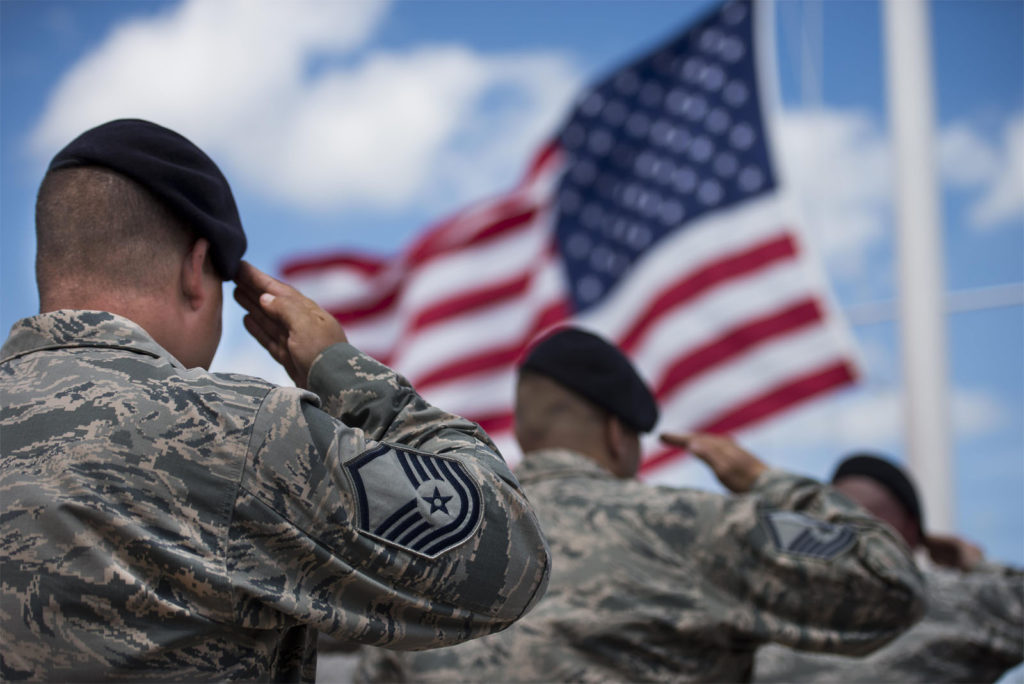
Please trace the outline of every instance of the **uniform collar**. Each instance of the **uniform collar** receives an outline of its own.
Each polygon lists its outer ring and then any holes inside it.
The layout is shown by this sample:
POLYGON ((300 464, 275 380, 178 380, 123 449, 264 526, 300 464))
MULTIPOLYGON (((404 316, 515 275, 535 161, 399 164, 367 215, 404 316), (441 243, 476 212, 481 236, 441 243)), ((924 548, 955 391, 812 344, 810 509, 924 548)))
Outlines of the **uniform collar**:
POLYGON ((183 367, 172 355, 155 342, 143 328, 129 319, 109 312, 84 310, 57 310, 22 319, 13 325, 9 337, 0 350, 0 362, 6 362, 14 358, 38 351, 68 348, 97 347, 127 350, 166 360, 178 367, 183 367))
POLYGON ((567 449, 543 449, 526 453, 516 472, 517 476, 521 483, 554 477, 583 476, 607 479, 614 479, 614 475, 583 454, 567 449))

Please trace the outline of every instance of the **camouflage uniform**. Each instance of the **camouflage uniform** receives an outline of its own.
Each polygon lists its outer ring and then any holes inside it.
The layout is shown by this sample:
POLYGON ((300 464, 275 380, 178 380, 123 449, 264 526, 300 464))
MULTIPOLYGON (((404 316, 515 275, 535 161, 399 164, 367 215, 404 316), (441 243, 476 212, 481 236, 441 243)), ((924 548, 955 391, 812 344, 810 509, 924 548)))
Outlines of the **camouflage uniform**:
POLYGON ((553 573, 546 596, 529 615, 505 632, 451 648, 415 654, 395 654, 367 648, 356 679, 382 681, 737 681, 749 679, 756 647, 771 640, 807 649, 862 653, 887 641, 914 621, 921 612, 921 578, 907 550, 894 534, 826 485, 775 470, 764 472, 749 495, 723 496, 715 493, 648 486, 635 480, 619 480, 582 455, 561 449, 527 453, 518 474, 551 543, 553 573))
POLYGON ((1024 659, 1024 571, 991 565, 967 574, 942 568, 925 572, 928 606, 922 620, 888 645, 863 658, 856 658, 799 653, 778 646, 768 646, 758 651, 755 667, 755 680, 761 682, 892 682, 994 682, 1024 659))
POLYGON ((132 321, 104 312, 58 311, 18 321, 2 350, 0 370, 2 449, 0 547, 0 645, 3 679, 313 680, 317 630, 352 641, 404 648, 434 648, 500 629, 523 614, 543 592, 550 563, 544 538, 518 483, 479 426, 426 404, 399 375, 345 344, 331 346, 312 364, 309 391, 274 386, 256 378, 185 369, 132 321), (386 529, 380 519, 398 510, 404 529, 386 529))

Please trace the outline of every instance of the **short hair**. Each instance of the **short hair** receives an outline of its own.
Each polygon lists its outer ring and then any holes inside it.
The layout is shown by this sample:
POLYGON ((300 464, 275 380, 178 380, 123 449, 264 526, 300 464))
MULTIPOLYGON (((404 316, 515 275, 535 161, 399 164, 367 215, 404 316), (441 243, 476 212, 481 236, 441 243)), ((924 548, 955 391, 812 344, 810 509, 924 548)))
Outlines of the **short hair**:
POLYGON ((525 452, 535 448, 555 446, 569 447, 578 444, 581 438, 595 433, 610 414, 602 408, 544 374, 522 367, 518 375, 515 410, 515 432, 517 440, 525 452))
POLYGON ((36 202, 36 276, 41 300, 57 288, 70 286, 108 287, 135 292, 154 292, 165 282, 176 262, 170 256, 186 253, 195 238, 193 232, 162 203, 138 183, 108 169, 96 165, 49 171, 41 183, 36 202))

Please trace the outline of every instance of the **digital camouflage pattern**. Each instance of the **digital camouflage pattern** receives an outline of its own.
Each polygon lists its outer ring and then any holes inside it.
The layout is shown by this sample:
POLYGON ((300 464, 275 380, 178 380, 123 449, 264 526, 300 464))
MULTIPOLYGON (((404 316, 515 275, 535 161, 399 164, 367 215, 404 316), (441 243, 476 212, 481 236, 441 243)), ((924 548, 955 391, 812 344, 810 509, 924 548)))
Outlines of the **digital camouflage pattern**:
MULTIPOLYGON (((0 662, 3 679, 90 680, 313 680, 317 629, 343 640, 401 648, 435 648, 499 630, 525 613, 544 591, 550 562, 542 532, 513 475, 477 425, 427 404, 400 376, 346 344, 332 345, 309 370, 312 392, 275 386, 253 377, 186 370, 132 321, 105 312, 57 311, 19 321, 0 353, 2 456, 0 460, 0 586, 0 662), (479 497, 479 515, 457 532, 459 543, 432 558, 358 529, 357 500, 346 464, 384 442, 463 474, 479 497)), ((390 495, 368 470, 363 478, 371 497, 390 495)))
POLYGON ((923 583, 905 545, 888 529, 828 486, 776 470, 766 471, 748 495, 726 496, 710 492, 653 487, 634 480, 619 480, 584 456, 563 450, 529 452, 517 472, 551 544, 553 571, 547 594, 530 614, 503 633, 437 651, 401 654, 366 648, 356 681, 700 681, 743 681, 749 679, 756 647, 769 641, 807 649, 863 654, 891 639, 921 615, 923 583), (799 518, 807 522, 803 530, 821 529, 820 543, 781 539, 771 530, 773 512, 791 512, 785 523, 793 530, 799 518))
POLYGON ((994 682, 1024 660, 1024 571, 988 564, 970 573, 938 568, 925 572, 928 607, 922 620, 887 645, 863 658, 856 658, 795 652, 782 647, 768 646, 758 651, 755 667, 755 682, 888 682, 994 682))

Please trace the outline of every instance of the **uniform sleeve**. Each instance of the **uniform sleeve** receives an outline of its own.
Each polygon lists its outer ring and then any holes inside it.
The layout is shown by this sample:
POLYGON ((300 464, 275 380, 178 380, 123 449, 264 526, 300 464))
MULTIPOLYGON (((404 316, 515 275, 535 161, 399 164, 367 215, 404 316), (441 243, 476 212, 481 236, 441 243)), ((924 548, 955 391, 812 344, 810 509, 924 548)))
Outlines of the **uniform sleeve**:
POLYGON ((701 560, 706 575, 725 598, 723 607, 739 641, 753 644, 773 642, 799 649, 863 655, 893 639, 920 618, 924 607, 924 583, 909 550, 895 532, 827 485, 771 469, 762 475, 751 494, 720 499, 722 510, 714 512, 714 522, 704 527, 706 556, 701 560))
POLYGON ((772 646, 758 648, 754 679, 758 682, 843 682, 847 681, 954 682, 995 682, 1024 659, 1024 572, 1009 568, 990 565, 969 573, 938 569, 925 574, 928 591, 928 607, 924 618, 889 644, 863 658, 808 653, 772 646))
POLYGON ((493 444, 476 424, 429 405, 399 375, 344 343, 324 351, 311 368, 309 385, 316 394, 283 387, 269 392, 256 420, 232 525, 227 571, 237 593, 237 618, 251 628, 264 629, 306 623, 341 640, 413 650, 442 646, 500 630, 525 613, 543 593, 551 566, 547 546, 531 507, 493 444))
POLYGON ((924 620, 907 635, 913 638, 901 638, 892 646, 901 645, 900 649, 891 648, 884 649, 885 658, 880 658, 879 663, 899 668, 899 672, 919 672, 933 680, 944 678, 948 680, 981 682, 996 681, 1008 670, 1020 664, 1024 658, 1024 570, 988 563, 970 572, 936 569, 927 573, 929 608, 924 620))
MULTIPOLYGON (((941 568, 925 573, 928 590, 928 608, 924 619, 891 643, 862 660, 860 672, 902 681, 926 681, 993 682, 1022 661, 1024 650, 1024 575, 1018 570, 990 565, 967 573, 941 568)), ((852 676, 858 663, 853 663, 848 671, 852 676)))

